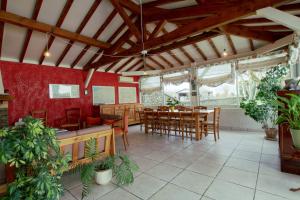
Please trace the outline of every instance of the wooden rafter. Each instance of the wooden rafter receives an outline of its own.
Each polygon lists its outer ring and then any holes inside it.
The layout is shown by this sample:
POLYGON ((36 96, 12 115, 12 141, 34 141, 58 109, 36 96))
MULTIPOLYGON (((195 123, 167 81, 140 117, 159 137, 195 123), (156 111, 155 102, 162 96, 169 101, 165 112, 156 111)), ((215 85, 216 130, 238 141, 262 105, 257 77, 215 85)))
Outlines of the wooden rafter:
POLYGON ((271 42, 275 41, 275 40, 279 39, 274 33, 267 31, 259 31, 251 30, 248 28, 244 26, 232 25, 228 25, 221 28, 226 32, 226 33, 238 36, 243 37, 260 40, 271 42))
POLYGON ((289 28, 282 25, 265 25, 263 26, 246 26, 247 28, 258 31, 291 31, 291 29, 289 29, 289 28))
POLYGON ((165 66, 164 66, 152 57, 150 56, 148 57, 147 58, 157 65, 159 68, 164 69, 165 69, 165 66))
POLYGON ((252 39, 248 39, 249 44, 251 51, 254 51, 255 50, 254 46, 253 41, 252 39))
POLYGON ((207 60, 207 57, 201 49, 197 44, 193 44, 193 46, 196 50, 201 56, 203 60, 207 60))
POLYGON ((107 43, 102 41, 96 40, 92 38, 82 35, 63 29, 44 23, 29 19, 29 18, 24 17, 11 13, 3 11, 0 11, 0 21, 10 23, 19 26, 25 27, 29 29, 45 33, 48 33, 67 39, 98 47, 99 48, 103 48, 105 49, 110 47, 110 44, 107 43))
POLYGON ((209 38, 208 41, 209 44, 219 59, 221 56, 221 55, 214 43, 212 39, 209 38))
POLYGON ((161 32, 165 25, 167 21, 165 20, 160 21, 158 24, 157 24, 155 28, 152 32, 149 37, 149 41, 150 40, 154 38, 161 32))
POLYGON ((226 38, 233 53, 233 54, 237 54, 237 51, 231 37, 229 34, 225 34, 226 38))
MULTIPOLYGON (((130 67, 125 71, 130 71, 131 70, 138 65, 144 62, 142 61, 144 60, 140 59, 136 61, 130 65, 130 67)), ((117 73, 117 72, 116 71, 116 73, 117 73)))
MULTIPOLYGON (((100 4, 102 0, 94 0, 94 2, 85 16, 79 26, 76 31, 77 34, 80 34, 83 29, 90 19, 100 4)), ((74 43, 74 41, 69 41, 67 45, 63 51, 63 52, 58 59, 55 65, 58 66, 59 66, 62 61, 74 43)), ((98 38, 92 38, 96 40, 98 38)))
MULTIPOLYGON (((135 70, 138 71, 139 71, 145 68, 144 67, 143 65, 141 66, 140 67, 135 70)), ((133 68, 129 70, 126 71, 131 71, 133 68)))
POLYGON ((156 68, 150 64, 146 62, 145 65, 147 66, 144 66, 152 70, 157 70, 157 68, 156 68))
POLYGON ((114 6, 118 12, 119 14, 127 25, 131 31, 134 36, 139 40, 141 40, 141 34, 137 27, 132 22, 130 18, 127 14, 123 8, 119 3, 117 0, 111 0, 111 2, 114 6))
POLYGON ((118 62, 119 61, 115 62, 109 65, 105 70, 105 72, 107 72, 115 66, 118 62))
MULTIPOLYGON (((2 44, 3 38, 4 28, 4 24, 2 21, 0 24, 0 58, 2 54, 2 44)), ((6 11, 7 4, 7 0, 2 0, 1 3, 1 10, 6 11)))
POLYGON ((115 73, 118 73, 120 71, 125 67, 136 58, 134 57, 129 58, 123 65, 122 63, 122 66, 115 70, 115 73))
MULTIPOLYGON (((245 0, 241 0, 238 6, 230 7, 225 9, 221 9, 217 15, 210 16, 198 22, 193 23, 188 25, 182 26, 173 31, 169 33, 156 38, 145 42, 144 45, 145 49, 149 49, 169 43, 173 42, 173 41, 182 39, 195 34, 215 28, 234 21, 253 13, 258 9, 263 8, 269 6, 274 6, 280 3, 286 2, 283 0, 270 0, 266 1, 256 0, 249 1, 245 0)), ((123 55, 130 55, 138 53, 143 49, 138 45, 134 47, 119 54, 123 55)), ((114 61, 107 57, 105 60, 101 60, 101 62, 96 62, 90 65, 90 67, 95 67, 109 63, 114 61)))
MULTIPOLYGON (((62 24, 72 5, 73 1, 74 0, 67 0, 66 4, 65 5, 55 26, 58 27, 60 27, 62 24)), ((44 50, 41 54, 40 58, 39 59, 39 64, 42 64, 45 58, 44 53, 47 49, 47 47, 50 49, 54 41, 55 37, 51 35, 47 42, 47 44, 44 49, 44 50)))
POLYGON ((179 50, 187 57, 190 62, 195 62, 195 61, 189 53, 182 47, 180 47, 179 50))
POLYGON ((140 12, 140 7, 136 4, 129 0, 119 0, 119 3, 126 8, 132 12, 138 14, 139 16, 140 12))
POLYGON ((172 67, 170 68, 174 67, 174 65, 162 55, 158 55, 159 58, 169 65, 169 67, 172 67))
MULTIPOLYGON (((31 36, 33 31, 30 29, 28 30, 27 31, 23 45, 19 59, 19 62, 23 62, 26 52, 28 46, 30 41, 31 36)), ((31 18, 32 20, 36 20, 38 16, 39 12, 43 2, 43 0, 37 0, 35 4, 35 7, 31 18)))
POLYGON ((180 59, 179 59, 177 55, 173 54, 173 52, 169 51, 166 52, 181 65, 184 65, 184 62, 180 59))
POLYGON ((160 6, 165 4, 177 2, 183 1, 185 0, 155 0, 157 1, 153 1, 146 3, 144 3, 143 6, 148 7, 153 7, 160 6))
MULTIPOLYGON (((108 17, 100 27, 94 35, 93 38, 96 39, 98 38, 105 29, 111 22, 116 15, 117 13, 118 12, 114 9, 108 17)), ((90 47, 91 47, 90 45, 86 45, 74 61, 72 62, 71 67, 72 68, 76 65, 85 54, 90 47)))

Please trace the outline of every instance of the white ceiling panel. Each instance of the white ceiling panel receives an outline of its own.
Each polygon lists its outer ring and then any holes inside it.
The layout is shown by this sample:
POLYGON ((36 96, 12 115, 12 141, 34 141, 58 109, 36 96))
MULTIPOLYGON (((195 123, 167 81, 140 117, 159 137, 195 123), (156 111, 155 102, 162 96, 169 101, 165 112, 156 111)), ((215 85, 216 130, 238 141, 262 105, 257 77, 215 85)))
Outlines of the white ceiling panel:
MULTIPOLYGON (((87 50, 85 54, 80 60, 77 64, 76 66, 81 66, 81 67, 85 65, 94 55, 98 50, 96 47, 94 47, 90 48, 88 51, 87 50)), ((74 60, 76 59, 79 54, 77 55, 76 56, 75 58, 74 56, 74 60)))
POLYGON ((15 60, 18 60, 22 49, 27 29, 17 26, 9 24, 5 24, 4 29, 3 39, 2 48, 2 56, 3 58, 7 58, 15 60))
POLYGON ((35 1, 36 0, 8 0, 7 3, 7 11, 24 17, 31 18, 34 9, 35 1))
POLYGON ((44 48, 46 45, 47 41, 46 34, 39 32, 33 31, 29 44, 27 48, 27 50, 24 59, 25 60, 33 61, 34 63, 38 63, 39 59, 41 55, 41 52, 43 52, 44 48))
POLYGON ((231 35, 231 37, 234 43, 238 53, 241 53, 249 51, 249 43, 247 38, 238 37, 238 36, 231 35))
POLYGON ((107 18, 111 13, 113 9, 113 8, 112 4, 108 1, 107 0, 103 0, 95 11, 93 15, 88 22, 84 28, 81 34, 91 37, 93 37, 93 36, 105 21, 107 18))
POLYGON ((51 25, 55 25, 57 22, 61 14, 63 9, 66 2, 66 0, 45 0, 47 1, 43 1, 39 14, 37 20, 51 25))
POLYGON ((63 23, 61 27, 62 28, 70 31, 75 32, 78 27, 89 10, 94 1, 95 0, 88 0, 80 1, 82 0, 78 0, 74 1, 63 23))
POLYGON ((43 64, 44 63, 50 65, 55 65, 56 61, 60 58, 59 57, 62 53, 67 44, 68 40, 62 38, 56 37, 56 38, 53 43, 49 50, 51 54, 51 56, 49 57, 45 57, 43 64))
POLYGON ((74 61, 77 56, 85 46, 85 45, 81 43, 75 42, 72 46, 68 52, 65 56, 61 63, 63 64, 61 65, 65 65, 70 66, 73 61, 74 61))
POLYGON ((217 56, 213 50, 210 45, 207 41, 201 41, 203 42, 199 42, 198 45, 202 50, 209 60, 210 59, 217 58, 217 56))
MULTIPOLYGON (((224 51, 225 48, 226 50, 228 54, 228 55, 232 55, 233 53, 227 39, 225 35, 219 35, 221 36, 214 37, 212 40, 217 48, 219 52, 221 55, 222 57, 222 54, 224 51)), ((232 38, 232 40, 234 44, 235 47, 235 42, 233 40, 232 38)))
POLYGON ((98 39, 103 41, 107 41, 121 25, 123 23, 123 19, 117 14, 113 19, 111 22, 106 28, 103 34, 101 34, 98 38, 98 39))

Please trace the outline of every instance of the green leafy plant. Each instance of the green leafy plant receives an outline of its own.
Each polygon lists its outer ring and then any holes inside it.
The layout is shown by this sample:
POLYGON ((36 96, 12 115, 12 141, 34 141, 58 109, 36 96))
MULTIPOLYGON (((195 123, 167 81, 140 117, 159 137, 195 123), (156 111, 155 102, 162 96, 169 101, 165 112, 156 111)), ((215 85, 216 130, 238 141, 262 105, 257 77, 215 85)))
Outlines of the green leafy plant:
POLYGON ((134 182, 134 177, 133 173, 139 169, 139 168, 134 162, 129 159, 127 155, 123 155, 119 153, 113 156, 109 156, 101 160, 97 160, 99 156, 99 152, 97 151, 96 144, 96 138, 92 138, 86 142, 85 152, 86 158, 90 158, 92 162, 77 165, 73 169, 73 173, 80 173, 80 178, 83 186, 82 193, 82 199, 88 196, 96 171, 103 170, 112 169, 113 173, 113 176, 115 176, 116 182, 119 185, 126 185, 134 182))
POLYGON ((277 106, 278 106, 278 110, 280 113, 280 114, 276 120, 276 123, 279 124, 285 122, 289 123, 289 125, 291 129, 300 130, 300 96, 298 95, 293 94, 289 94, 287 95, 291 98, 282 97, 278 97, 278 100, 274 101, 274 105, 277 106))
POLYGON ((177 98, 169 97, 168 96, 166 103, 167 105, 173 107, 177 105, 180 105, 181 104, 179 100, 177 98))
POLYGON ((243 99, 240 104, 240 107, 245 110, 245 114, 249 116, 258 122, 262 124, 264 129, 268 129, 271 125, 272 128, 275 127, 275 123, 277 115, 277 107, 271 103, 277 98, 276 92, 282 88, 281 84, 283 79, 286 75, 288 71, 288 68, 283 66, 276 66, 267 71, 265 77, 261 79, 257 88, 258 91, 253 99, 243 99))
POLYGON ((8 190, 6 195, 3 199, 23 200, 24 199, 29 200, 33 199, 38 200, 59 200, 61 195, 63 192, 63 187, 61 183, 61 176, 68 168, 68 162, 70 158, 61 154, 54 129, 49 128, 44 126, 41 120, 36 119, 29 117, 25 117, 23 126, 22 125, 0 130, 0 163, 8 165, 15 168, 15 180, 11 183, 8 184, 8 190))

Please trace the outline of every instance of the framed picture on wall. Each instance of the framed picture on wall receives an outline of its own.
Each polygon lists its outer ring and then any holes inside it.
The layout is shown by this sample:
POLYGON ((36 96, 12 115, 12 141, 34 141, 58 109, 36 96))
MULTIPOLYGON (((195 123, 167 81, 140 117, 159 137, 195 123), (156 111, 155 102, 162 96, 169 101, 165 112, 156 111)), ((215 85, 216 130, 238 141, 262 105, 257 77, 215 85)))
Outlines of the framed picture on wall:
POLYGON ((121 87, 117 88, 119 89, 119 101, 120 105, 122 103, 137 103, 137 98, 136 87, 121 87))
POLYGON ((49 93, 50 99, 70 98, 80 98, 80 89, 79 85, 65 84, 49 84, 49 93))
POLYGON ((115 104, 115 87, 113 86, 92 86, 93 98, 93 105, 106 104, 115 104))

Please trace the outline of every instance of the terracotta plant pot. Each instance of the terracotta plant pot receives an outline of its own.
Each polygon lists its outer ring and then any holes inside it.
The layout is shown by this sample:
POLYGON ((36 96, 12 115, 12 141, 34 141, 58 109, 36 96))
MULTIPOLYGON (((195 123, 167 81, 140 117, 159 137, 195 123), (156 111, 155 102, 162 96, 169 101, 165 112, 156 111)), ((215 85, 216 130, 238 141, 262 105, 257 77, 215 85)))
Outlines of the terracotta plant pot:
POLYGON ((278 132, 276 128, 266 128, 265 131, 265 135, 266 133, 265 139, 275 141, 277 140, 277 136, 278 132))
POLYGON ((111 181, 112 177, 112 169, 108 169, 106 170, 96 171, 95 180, 97 184, 101 185, 105 185, 109 183, 111 181))
POLYGON ((292 129, 290 129, 291 134, 292 136, 293 144, 296 149, 300 150, 300 130, 292 129))

